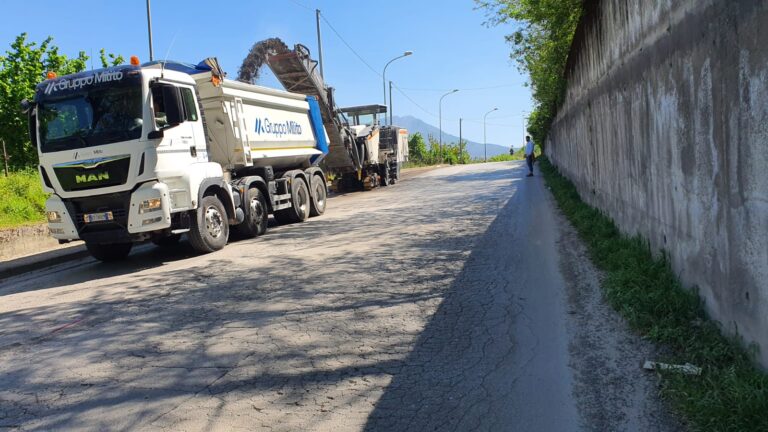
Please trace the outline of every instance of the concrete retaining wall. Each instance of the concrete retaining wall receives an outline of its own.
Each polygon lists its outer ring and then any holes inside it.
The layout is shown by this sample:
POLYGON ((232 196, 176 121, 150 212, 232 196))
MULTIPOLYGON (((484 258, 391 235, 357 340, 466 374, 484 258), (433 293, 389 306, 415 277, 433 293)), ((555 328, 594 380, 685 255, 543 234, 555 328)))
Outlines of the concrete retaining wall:
POLYGON ((68 245, 59 245, 58 241, 49 236, 47 223, 45 224, 39 224, 23 226, 15 228, 9 228, 0 230, 0 263, 12 260, 21 257, 29 255, 68 247, 68 245))
POLYGON ((583 199, 606 212, 624 232, 646 237, 656 250, 668 250, 673 267, 687 286, 698 286, 711 316, 759 347, 761 364, 768 367, 768 0, 649 0, 617 1, 586 1, 588 14, 579 26, 568 63, 566 100, 554 124, 545 149, 550 158, 577 186, 583 199))

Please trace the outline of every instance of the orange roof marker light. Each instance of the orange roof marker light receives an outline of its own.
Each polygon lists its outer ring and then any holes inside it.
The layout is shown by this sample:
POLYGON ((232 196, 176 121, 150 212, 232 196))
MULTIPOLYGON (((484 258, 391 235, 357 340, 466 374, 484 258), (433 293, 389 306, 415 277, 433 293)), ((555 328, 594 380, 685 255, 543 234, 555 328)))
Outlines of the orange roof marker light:
POLYGON ((139 66, 140 64, 139 58, 136 56, 134 55, 130 57, 130 64, 134 66, 139 66))
POLYGON ((57 78, 57 74, 55 72, 51 71, 48 71, 46 75, 46 79, 53 79, 57 78))

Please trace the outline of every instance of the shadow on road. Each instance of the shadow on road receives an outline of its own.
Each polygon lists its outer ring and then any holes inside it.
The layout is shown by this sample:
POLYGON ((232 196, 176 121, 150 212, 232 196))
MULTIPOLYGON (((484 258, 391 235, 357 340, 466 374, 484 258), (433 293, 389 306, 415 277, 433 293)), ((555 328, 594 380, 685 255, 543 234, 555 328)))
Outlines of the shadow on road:
MULTIPOLYGON (((495 362, 512 346, 507 333, 496 328, 466 328, 477 319, 495 322, 518 315, 514 299, 515 280, 505 280, 510 285, 492 293, 484 280, 498 270, 505 253, 487 263, 492 248, 513 242, 508 225, 515 207, 513 177, 519 177, 519 170, 503 165, 489 169, 485 186, 469 194, 438 177, 415 179, 379 193, 359 196, 341 213, 275 229, 261 238, 236 242, 220 253, 198 257, 183 245, 167 250, 152 249, 133 254, 127 262, 116 264, 87 264, 62 273, 60 277, 17 292, 62 287, 46 296, 46 302, 0 314, 0 395, 5 413, 0 425, 25 424, 42 429, 128 429, 176 426, 196 408, 205 410, 210 423, 238 404, 251 403, 254 420, 287 425, 299 420, 288 411, 266 416, 273 407, 312 405, 312 422, 321 422, 335 411, 363 399, 374 405, 389 376, 394 377, 369 419, 368 431, 413 425, 463 424, 456 416, 487 410, 480 381, 499 378, 495 362), (357 389, 317 402, 316 392, 330 392, 342 384, 357 389), (403 200, 400 196, 426 189, 435 193, 417 200, 403 200), (462 410, 444 396, 462 394, 462 410), (430 322, 423 330, 411 322, 416 317, 430 322), (392 200, 386 209, 375 209, 379 200, 392 200)), ((454 180, 482 180, 471 175, 456 174, 454 180)))

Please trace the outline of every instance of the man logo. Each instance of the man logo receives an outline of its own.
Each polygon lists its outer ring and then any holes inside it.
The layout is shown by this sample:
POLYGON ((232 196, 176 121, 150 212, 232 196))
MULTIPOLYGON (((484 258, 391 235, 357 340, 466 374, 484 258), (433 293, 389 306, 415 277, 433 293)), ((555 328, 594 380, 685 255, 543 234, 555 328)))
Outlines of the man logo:
POLYGON ((100 173, 92 174, 84 174, 75 176, 75 181, 77 184, 92 183, 107 180, 109 180, 109 173, 105 171, 100 173))

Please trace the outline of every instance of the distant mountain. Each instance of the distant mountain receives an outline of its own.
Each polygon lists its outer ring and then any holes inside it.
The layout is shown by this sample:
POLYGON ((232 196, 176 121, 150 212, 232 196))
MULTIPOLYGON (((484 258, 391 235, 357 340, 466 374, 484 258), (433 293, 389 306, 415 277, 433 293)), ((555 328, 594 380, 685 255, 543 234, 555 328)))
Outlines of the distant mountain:
MULTIPOLYGON (((393 118, 393 123, 408 130, 409 134, 421 133, 425 140, 425 143, 430 134, 437 140, 440 133, 440 129, 412 116, 395 116, 393 118)), ((464 141, 467 142, 467 150, 472 158, 484 158, 484 144, 466 140, 464 141)), ((496 155, 509 153, 509 147, 488 143, 487 148, 487 155, 489 158, 496 155)), ((459 137, 445 133, 447 132, 443 131, 443 143, 459 143, 459 137)))

